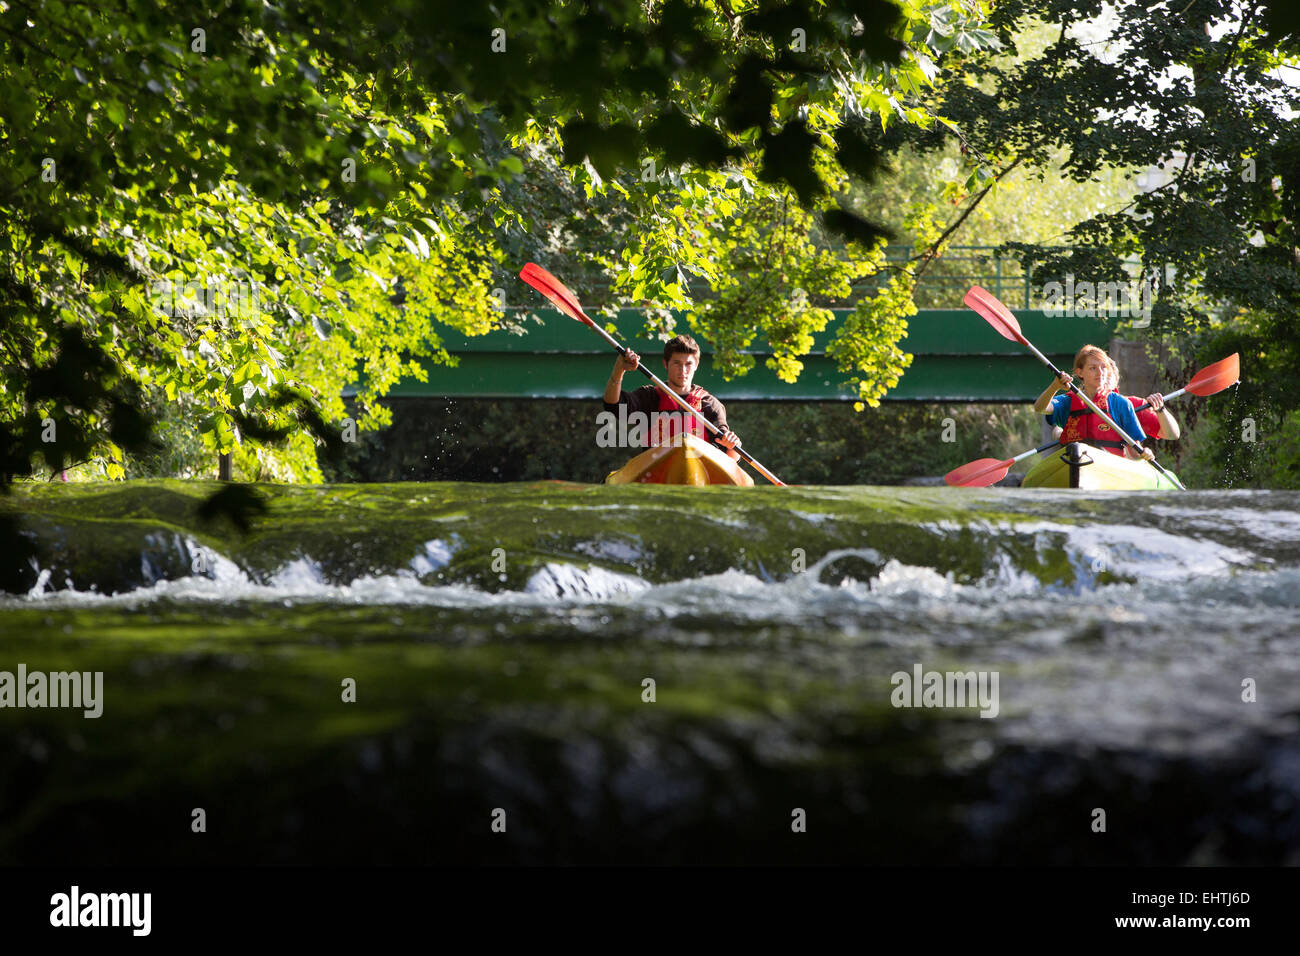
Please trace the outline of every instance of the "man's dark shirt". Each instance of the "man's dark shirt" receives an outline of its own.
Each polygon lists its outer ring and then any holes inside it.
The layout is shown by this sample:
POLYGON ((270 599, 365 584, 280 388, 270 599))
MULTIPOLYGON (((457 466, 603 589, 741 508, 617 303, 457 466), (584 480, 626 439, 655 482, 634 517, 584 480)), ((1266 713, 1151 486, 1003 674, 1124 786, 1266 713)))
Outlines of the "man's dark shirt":
MULTIPOLYGON (((638 410, 649 416, 660 410, 658 388, 653 385, 644 385, 631 392, 621 390, 618 404, 603 402, 604 410, 617 414, 619 404, 627 404, 629 416, 638 410)), ((700 415, 715 425, 724 432, 728 430, 725 407, 720 401, 706 391, 702 397, 700 415)), ((710 431, 705 437, 715 446, 722 447, 710 431)), ((674 404, 674 410, 681 412, 680 407, 674 404)))

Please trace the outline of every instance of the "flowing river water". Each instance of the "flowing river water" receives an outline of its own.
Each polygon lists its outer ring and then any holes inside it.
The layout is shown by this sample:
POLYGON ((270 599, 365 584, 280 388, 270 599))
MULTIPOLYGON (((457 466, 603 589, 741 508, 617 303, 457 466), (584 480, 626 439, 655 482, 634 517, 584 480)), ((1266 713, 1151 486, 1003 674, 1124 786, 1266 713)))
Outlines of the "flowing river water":
POLYGON ((1287 492, 1098 493, 862 487, 724 488, 612 487, 563 483, 262 486, 269 510, 244 534, 199 520, 199 504, 217 485, 161 481, 92 485, 23 485, 0 501, 35 554, 19 559, 17 591, 0 598, 0 672, 103 672, 98 718, 69 707, 0 707, 0 863, 682 862, 1300 864, 1300 494, 1287 492))

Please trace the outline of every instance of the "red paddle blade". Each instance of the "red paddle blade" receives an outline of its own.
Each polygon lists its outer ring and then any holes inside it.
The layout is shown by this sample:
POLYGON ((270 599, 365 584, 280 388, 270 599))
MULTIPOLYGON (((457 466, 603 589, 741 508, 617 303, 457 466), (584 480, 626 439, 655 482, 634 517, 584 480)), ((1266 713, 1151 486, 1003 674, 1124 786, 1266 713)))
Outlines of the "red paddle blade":
POLYGON ((1196 396, 1206 396, 1215 394, 1239 382, 1240 361, 1238 352, 1209 366, 1197 373, 1184 390, 1196 396))
POLYGON ((577 298, 564 284, 545 269, 529 261, 520 272, 521 279, 541 293, 564 313, 589 325, 594 324, 585 314, 577 298))
POLYGON ((964 298, 965 304, 983 317, 999 334, 1010 340, 1026 344, 1017 320, 1007 307, 990 293, 978 286, 972 286, 964 298))
POLYGON ((986 458, 970 462, 947 473, 944 478, 946 484, 957 487, 985 487, 994 484, 1006 476, 1015 459, 1001 460, 986 458))

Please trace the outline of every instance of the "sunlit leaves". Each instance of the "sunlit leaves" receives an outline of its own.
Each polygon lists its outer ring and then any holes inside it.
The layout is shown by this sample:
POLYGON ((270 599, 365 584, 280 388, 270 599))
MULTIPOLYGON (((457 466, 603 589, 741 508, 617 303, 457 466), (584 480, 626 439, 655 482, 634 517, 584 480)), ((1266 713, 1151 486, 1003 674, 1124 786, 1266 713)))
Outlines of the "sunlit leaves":
POLYGON ((905 353, 897 343, 906 335, 906 317, 917 312, 912 300, 910 277, 894 276, 877 293, 860 299, 855 309, 846 319, 826 349, 827 355, 835 360, 841 371, 852 373, 860 403, 876 408, 888 390, 896 386, 903 371, 911 364, 912 356, 905 353))
MULTIPOLYGON (((173 5, 144 0, 117 4, 24 5, 30 45, 0 34, 0 148, 6 160, 0 179, 0 356, 11 371, 0 385, 3 420, 19 423, 35 402, 20 386, 58 361, 61 329, 80 329, 99 350, 108 391, 94 400, 129 404, 131 382, 146 389, 137 402, 163 415, 179 448, 232 452, 245 477, 317 478, 316 452, 330 446, 314 425, 343 417, 343 389, 353 387, 362 428, 383 423, 382 395, 403 376, 424 374, 421 360, 449 361, 441 342, 448 327, 472 335, 517 319, 497 313, 491 293, 537 252, 572 257, 656 317, 691 305, 706 287, 733 310, 700 309, 732 369, 741 370, 743 345, 759 333, 773 339, 780 375, 792 377, 823 314, 789 289, 828 295, 859 268, 844 254, 811 242, 816 220, 786 204, 786 183, 805 206, 826 212, 845 177, 871 175, 871 144, 832 138, 842 123, 871 113, 924 126, 933 116, 923 96, 941 51, 925 43, 935 15, 910 2, 742 4, 738 21, 712 3, 443 3, 339 6, 334 0, 279 5, 230 0, 208 24, 202 50, 177 26, 173 5), (219 290, 240 282, 258 291, 249 307, 223 307, 219 290), (159 281, 181 291, 163 307, 153 299, 159 281), (488 40, 505 23, 507 47, 498 54, 488 40), (188 415, 200 434, 181 437, 188 415), (290 385, 298 405, 279 402, 290 385)), ((87 451, 110 463, 132 444, 113 435, 106 406, 73 415, 87 451)), ((938 36, 979 38, 980 6, 954 2, 938 36)), ((832 211, 820 221, 832 231, 866 242, 870 226, 832 211)))

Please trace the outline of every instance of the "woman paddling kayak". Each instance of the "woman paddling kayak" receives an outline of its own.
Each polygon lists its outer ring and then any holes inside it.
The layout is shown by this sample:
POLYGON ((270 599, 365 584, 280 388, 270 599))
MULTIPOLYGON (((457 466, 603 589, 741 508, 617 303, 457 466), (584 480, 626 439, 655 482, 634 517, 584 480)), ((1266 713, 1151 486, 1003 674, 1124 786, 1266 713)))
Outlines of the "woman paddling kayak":
MULTIPOLYGON (((1152 437, 1178 438, 1179 428, 1158 392, 1143 398, 1123 396, 1115 390, 1118 384, 1118 367, 1105 351, 1093 345, 1086 345, 1075 355, 1074 374, 1082 379, 1081 389, 1099 406, 1103 407, 1118 426, 1139 443, 1149 436, 1139 415, 1146 416, 1146 428, 1153 428, 1152 437), (1136 408, 1144 402, 1150 404, 1152 411, 1137 413, 1136 408)), ((1062 444, 1078 441, 1086 442, 1131 459, 1137 458, 1114 431, 1074 395, 1055 395, 1062 388, 1068 388, 1073 377, 1063 372, 1059 380, 1047 388, 1034 403, 1035 412, 1045 414, 1049 423, 1062 429, 1059 439, 1062 444)), ((1149 448, 1144 448, 1141 456, 1150 460, 1155 457, 1149 448)))

